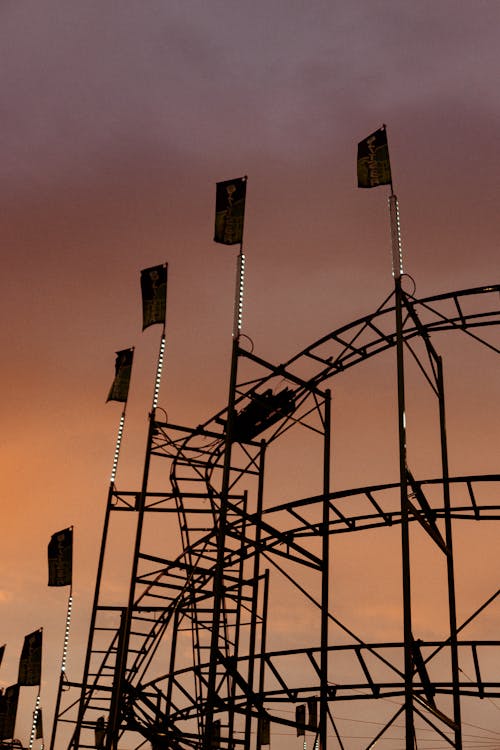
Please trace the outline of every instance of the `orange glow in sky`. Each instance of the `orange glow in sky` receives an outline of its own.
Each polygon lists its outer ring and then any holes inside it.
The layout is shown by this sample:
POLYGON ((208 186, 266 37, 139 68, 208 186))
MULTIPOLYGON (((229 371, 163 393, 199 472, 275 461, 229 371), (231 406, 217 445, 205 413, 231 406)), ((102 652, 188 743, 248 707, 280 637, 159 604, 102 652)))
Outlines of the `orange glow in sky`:
MULTIPOLYGON (((212 243, 215 182, 248 174, 245 226, 246 281, 243 328, 259 357, 279 365, 327 333, 375 310, 392 289, 387 188, 356 189, 356 143, 387 122, 394 188, 399 198, 405 270, 413 277, 418 297, 498 283, 499 221, 498 83, 500 6, 487 0, 457 8, 456 3, 353 2, 215 3, 93 3, 61 5, 50 0, 32 0, 0 9, 2 118, 1 161, 2 313, 0 395, 3 505, 0 553, 0 645, 6 644, 0 688, 14 684, 24 635, 44 627, 42 703, 48 745, 63 638, 67 591, 47 588, 46 547, 53 532, 71 525, 75 528, 74 601, 68 665, 70 679, 80 678, 120 406, 105 403, 117 350, 136 346, 126 427, 116 483, 123 489, 139 488, 159 340, 158 327, 141 332, 139 270, 167 261, 169 265, 167 345, 159 403, 173 424, 196 426, 226 405, 231 351, 236 249, 212 243)), ((396 357, 392 350, 332 379, 332 490, 398 481, 396 357)), ((499 379, 498 354, 460 331, 432 338, 445 366, 450 473, 455 476, 498 473, 499 379)), ((400 536, 398 529, 342 535, 332 545, 332 595, 338 616, 368 638, 398 639, 401 632, 400 536)), ((462 621, 499 587, 497 531, 492 521, 457 528, 458 620, 462 621)), ((321 492, 320 451, 315 443, 291 438, 278 447, 268 468, 265 502, 269 505, 321 492)), ((411 470, 424 480, 439 472, 436 405, 416 365, 409 360, 407 414, 411 470)), ((446 621, 442 562, 414 532, 416 628, 426 639, 441 638, 446 621)), ((306 640, 316 616, 307 605, 291 618, 289 588, 283 581, 273 590, 270 647, 306 640)), ((122 540, 110 551, 109 598, 123 596, 119 573, 130 555, 125 521, 122 540)), ((484 713, 467 710, 466 722, 484 727, 483 739, 498 737, 497 700, 484 713)), ((24 687, 16 734, 27 744, 36 692, 24 687)), ((498 637, 499 602, 475 626, 479 637, 498 637)), ((375 734, 348 717, 342 727, 348 737, 375 734)), ((499 327, 479 334, 498 348, 499 327)), ((156 543, 177 546, 177 527, 156 543)))

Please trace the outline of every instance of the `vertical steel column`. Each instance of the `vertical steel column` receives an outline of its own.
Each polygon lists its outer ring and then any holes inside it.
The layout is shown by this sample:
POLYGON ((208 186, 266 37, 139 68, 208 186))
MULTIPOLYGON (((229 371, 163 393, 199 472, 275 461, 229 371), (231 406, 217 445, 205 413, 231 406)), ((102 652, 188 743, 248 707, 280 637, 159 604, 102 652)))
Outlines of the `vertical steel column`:
POLYGON ((400 276, 395 276, 395 293, 397 352, 398 415, 400 492, 401 512, 402 570, 404 635, 405 710, 406 742, 405 746, 406 750, 414 750, 414 726, 413 703, 413 678, 411 592, 409 527, 407 475, 406 442, 405 393, 404 370, 402 304, 402 289, 400 276))
POLYGON ((442 358, 440 356, 436 356, 441 445, 441 451, 445 516, 445 529, 447 553, 447 572, 449 605, 450 643, 453 689, 453 699, 455 746, 456 750, 462 750, 462 737, 458 654, 454 570, 451 508, 448 457, 445 414, 444 384, 442 358))
POLYGON ((394 192, 391 177, 389 204, 391 237, 392 269, 395 285, 396 338, 397 354, 398 412, 399 454, 400 493, 401 511, 402 567, 404 638, 405 709, 406 750, 414 750, 414 720, 412 687, 413 679, 411 591, 408 500, 407 477, 406 432, 403 333, 402 313, 403 297, 401 282, 403 267, 401 233, 398 200, 394 192))
MULTIPOLYGON (((264 475, 266 443, 263 439, 260 444, 259 478, 258 489, 257 504, 255 516, 255 551, 253 575, 253 582, 252 603, 249 644, 248 689, 253 693, 254 686, 255 656, 257 624, 257 616, 260 573, 261 533, 261 521, 263 502, 264 475)), ((244 750, 250 750, 252 717, 251 713, 252 705, 252 699, 248 698, 245 720, 244 750)))
POLYGON ((217 546, 217 556, 214 574, 213 591, 214 598, 210 652, 210 658, 207 688, 206 719, 204 731, 203 746, 204 750, 212 750, 212 736, 214 708, 216 699, 216 686, 218 655, 220 620, 224 590, 224 565, 227 519, 227 500, 229 492, 231 464, 231 455, 235 405, 237 370, 239 348, 238 337, 233 338, 225 441, 225 448, 218 523, 216 532, 217 546))
POLYGON ((166 707, 165 711, 167 719, 168 719, 171 707, 173 687, 177 641, 179 622, 179 609, 176 607, 174 614, 173 623, 172 638, 170 650, 169 670, 168 677, 166 697, 166 707))
POLYGON ((407 298, 403 298, 406 308, 425 342, 436 384, 436 388, 432 387, 438 399, 443 493, 443 499, 445 511, 445 531, 446 543, 445 547, 447 572, 450 636, 450 648, 452 672, 453 698, 453 726, 455 738, 455 746, 458 750, 462 749, 462 741, 459 674, 456 611, 453 548, 451 509, 445 411, 445 395, 442 358, 438 355, 431 341, 428 333, 423 327, 415 311, 407 298))
MULTIPOLYGON (((240 556, 238 574, 238 583, 236 601, 236 615, 234 627, 234 651, 233 655, 235 666, 238 660, 241 622, 242 606, 242 599, 244 580, 244 552, 246 537, 246 531, 248 520, 248 494, 245 489, 242 502, 242 525, 240 541, 240 556)), ((229 750, 234 750, 235 745, 234 736, 234 722, 235 714, 234 705, 237 683, 233 675, 229 675, 228 680, 228 746, 229 750)), ((231 627, 226 626, 229 632, 231 627)))
MULTIPOLYGON (((269 591, 269 570, 266 568, 264 575, 263 607, 262 612, 261 648, 261 655, 259 675, 259 694, 262 695, 264 691, 265 675, 265 664, 264 655, 266 651, 267 629, 267 620, 269 591)), ((256 750, 261 750, 260 734, 257 730, 256 737, 256 750)))
POLYGON ((323 502, 322 525, 322 578, 321 601, 321 619, 320 696, 319 737, 321 750, 327 750, 328 683, 328 635, 329 613, 329 504, 330 482, 330 457, 331 435, 331 393, 328 389, 325 394, 324 407, 324 445, 323 468, 323 491, 324 495, 323 502))

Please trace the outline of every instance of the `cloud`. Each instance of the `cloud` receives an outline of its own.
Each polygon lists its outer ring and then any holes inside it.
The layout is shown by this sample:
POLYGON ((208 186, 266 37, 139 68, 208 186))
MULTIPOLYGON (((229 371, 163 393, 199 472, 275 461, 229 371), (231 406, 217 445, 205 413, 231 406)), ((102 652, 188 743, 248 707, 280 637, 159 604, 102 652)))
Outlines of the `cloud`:
POLYGON ((404 5, 392 2, 359 2, 340 8, 318 1, 306 6, 292 1, 280 14, 261 1, 247 7, 227 3, 175 5, 122 3, 118 14, 112 4, 91 2, 79 6, 33 1, 3 8, 0 41, 5 60, 0 73, 4 105, 2 109, 4 178, 15 184, 44 184, 62 174, 68 179, 95 174, 119 154, 142 153, 149 164, 158 158, 190 155, 202 160, 207 153, 272 153, 294 159, 340 149, 339 131, 354 139, 365 136, 363 127, 376 127, 381 120, 406 110, 420 115, 441 102, 463 102, 466 90, 470 117, 495 108, 497 48, 494 33, 500 12, 491 2, 457 13, 455 3, 404 5))

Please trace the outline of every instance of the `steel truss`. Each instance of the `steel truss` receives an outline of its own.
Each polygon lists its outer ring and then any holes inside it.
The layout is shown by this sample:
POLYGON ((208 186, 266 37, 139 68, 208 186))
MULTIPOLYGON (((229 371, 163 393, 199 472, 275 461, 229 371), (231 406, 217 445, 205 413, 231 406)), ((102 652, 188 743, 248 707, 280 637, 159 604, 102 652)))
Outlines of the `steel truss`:
POLYGON ((276 748, 290 747, 290 737, 304 731, 323 748, 380 748, 398 723, 405 722, 406 748, 417 747, 422 731, 454 747, 462 748, 460 708, 463 699, 500 698, 500 679, 490 673, 491 654, 499 654, 500 640, 463 639, 465 629, 497 601, 500 588, 462 622, 456 621, 454 556, 452 526, 459 521, 500 520, 499 475, 448 477, 442 362, 434 346, 435 334, 451 330, 499 353, 482 333, 500 324, 499 285, 417 299, 400 288, 401 338, 436 398, 440 423, 441 476, 430 479, 413 476, 409 462, 404 464, 404 481, 338 492, 330 488, 331 445, 330 392, 323 387, 331 378, 397 345, 395 322, 398 300, 391 294, 376 311, 326 335, 283 364, 273 365, 242 346, 242 340, 234 340, 228 406, 194 429, 169 423, 156 408, 150 416, 141 489, 122 492, 113 483, 109 490, 85 667, 81 682, 68 682, 54 731, 69 748, 138 748, 147 743, 162 750, 257 748, 268 744, 269 733, 276 748), (341 534, 405 533, 418 527, 426 542, 439 551, 446 579, 450 628, 442 639, 422 641, 413 625, 409 559, 405 586, 404 639, 390 642, 367 641, 336 614, 331 551, 341 534), (314 494, 294 500, 270 497, 265 491, 266 467, 282 444, 285 457, 308 439, 314 442, 317 468, 314 494), (348 704, 373 705, 388 706, 374 735, 357 743, 345 738, 339 725, 338 708, 348 704), (119 603, 110 601, 105 560, 113 534, 123 534, 125 526, 133 552, 119 603), (277 633, 274 603, 283 586, 291 622, 304 610, 313 624, 306 643, 279 648, 280 636, 294 629, 286 622, 277 633), (122 518, 116 531, 110 522, 122 518))

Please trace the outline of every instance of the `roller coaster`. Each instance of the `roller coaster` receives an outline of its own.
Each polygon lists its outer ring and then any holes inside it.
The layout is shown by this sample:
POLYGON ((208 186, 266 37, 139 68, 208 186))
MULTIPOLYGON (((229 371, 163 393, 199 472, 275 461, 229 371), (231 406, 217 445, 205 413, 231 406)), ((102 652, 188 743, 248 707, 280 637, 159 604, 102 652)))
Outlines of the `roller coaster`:
POLYGON ((443 367, 437 348, 441 336, 467 337, 475 346, 499 353, 492 336, 500 324, 499 284, 419 299, 401 288, 399 301, 392 292, 375 311, 321 337, 280 365, 259 358, 243 335, 234 339, 227 405, 196 428, 170 424, 164 411, 156 406, 149 415, 143 474, 139 489, 125 490, 110 483, 86 657, 81 681, 66 680, 53 731, 52 747, 138 750, 144 746, 159 750, 224 750, 305 747, 336 750, 427 746, 424 740, 433 737, 442 746, 463 747, 462 718, 468 704, 500 698, 499 640, 477 639, 474 626, 499 601, 496 589, 460 623, 456 617, 457 557, 456 525, 500 521, 499 475, 450 476, 448 468, 443 367), (335 491, 331 486, 332 445, 331 382, 372 359, 398 349, 397 308, 400 312, 401 356, 412 358, 435 404, 439 426, 439 476, 420 476, 405 458, 400 481, 335 491), (391 565, 402 577, 400 638, 387 641, 369 637, 375 623, 369 620, 361 633, 337 611, 335 550, 346 534, 359 550, 369 537, 396 551, 391 565), (446 634, 434 639, 422 634, 410 580, 418 564, 413 552, 418 547, 435 556, 445 584, 446 634), (133 541, 131 570, 126 569, 128 595, 118 604, 111 601, 105 583, 105 554, 120 514, 126 514, 133 541), (284 477, 300 472, 303 451, 314 458, 307 478, 310 494, 294 498, 284 477), (345 714, 366 720, 364 737, 347 737, 341 717, 345 714))

